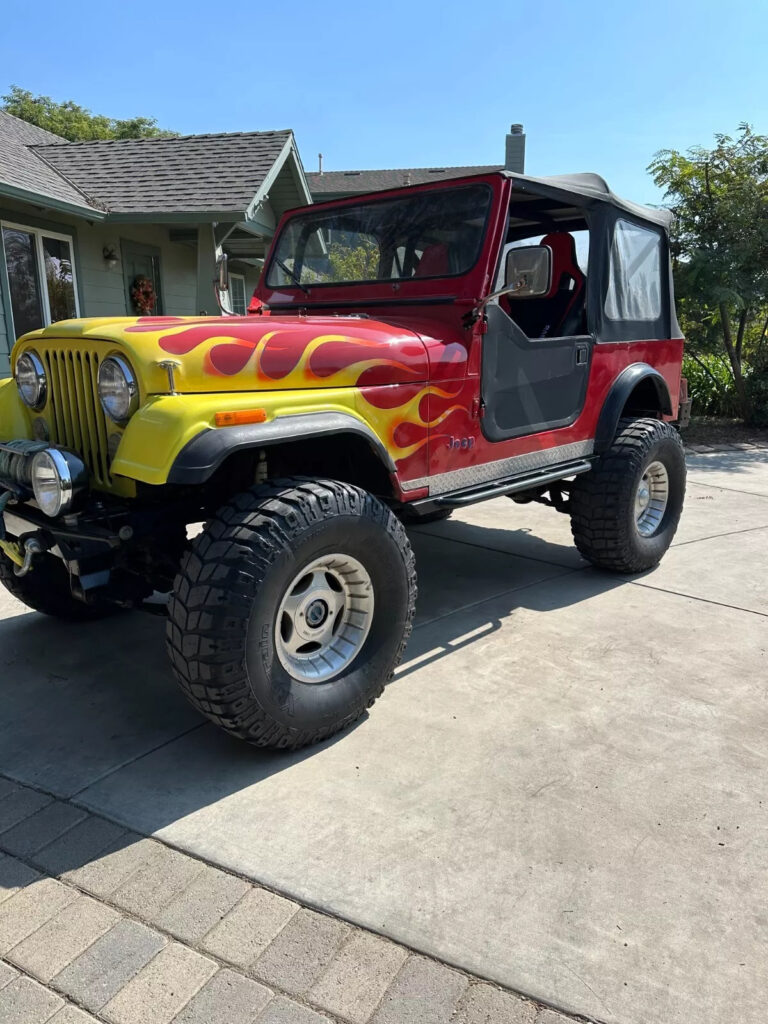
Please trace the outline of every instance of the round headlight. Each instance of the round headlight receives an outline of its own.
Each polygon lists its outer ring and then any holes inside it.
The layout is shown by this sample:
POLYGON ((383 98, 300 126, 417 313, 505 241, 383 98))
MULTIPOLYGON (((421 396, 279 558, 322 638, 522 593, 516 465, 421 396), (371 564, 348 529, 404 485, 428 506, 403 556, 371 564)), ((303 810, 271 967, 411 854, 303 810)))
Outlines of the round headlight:
POLYGON ((16 365, 15 377, 20 396, 26 405, 31 408, 37 410, 41 409, 45 404, 47 392, 47 380, 45 371, 42 361, 34 351, 26 351, 19 358, 16 365))
POLYGON ((52 448, 36 453, 32 461, 31 470, 31 482, 35 499, 41 510, 49 517, 55 517, 72 509, 77 499, 88 485, 88 470, 80 458, 73 453, 52 448))
POLYGON ((135 413, 139 403, 139 392, 135 376, 126 360, 119 356, 110 356, 101 363, 98 374, 98 390, 100 401, 105 412, 115 423, 124 423, 135 413))

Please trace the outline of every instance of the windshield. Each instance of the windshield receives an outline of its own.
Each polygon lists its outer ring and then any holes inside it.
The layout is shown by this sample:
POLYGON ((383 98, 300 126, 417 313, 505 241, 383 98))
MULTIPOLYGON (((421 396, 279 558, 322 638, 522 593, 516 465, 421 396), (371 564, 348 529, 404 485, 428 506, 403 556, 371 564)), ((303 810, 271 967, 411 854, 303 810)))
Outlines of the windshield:
POLYGON ((386 200, 371 200, 330 210, 303 213, 290 220, 279 238, 267 275, 267 285, 271 287, 301 287, 455 276, 468 272, 478 259, 491 203, 491 189, 485 183, 448 189, 425 191, 386 200))

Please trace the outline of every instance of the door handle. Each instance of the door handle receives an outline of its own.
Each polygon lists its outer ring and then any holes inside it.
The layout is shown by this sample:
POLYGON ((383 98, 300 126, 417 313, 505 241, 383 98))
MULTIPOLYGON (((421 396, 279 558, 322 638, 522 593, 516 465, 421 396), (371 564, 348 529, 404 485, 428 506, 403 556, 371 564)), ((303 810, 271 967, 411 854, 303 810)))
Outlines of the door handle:
POLYGON ((588 362, 589 348, 587 345, 576 345, 576 365, 584 365, 588 362))

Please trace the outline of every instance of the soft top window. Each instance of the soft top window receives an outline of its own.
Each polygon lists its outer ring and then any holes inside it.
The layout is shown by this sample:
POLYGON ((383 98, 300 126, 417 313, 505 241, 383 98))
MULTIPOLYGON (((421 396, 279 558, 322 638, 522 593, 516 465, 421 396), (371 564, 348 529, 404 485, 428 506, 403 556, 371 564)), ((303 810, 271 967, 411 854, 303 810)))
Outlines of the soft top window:
POLYGON ((618 219, 615 224, 610 254, 609 284, 605 304, 605 315, 614 321, 650 322, 658 320, 662 313, 661 281, 662 239, 658 232, 623 219, 618 219))
POLYGON ((291 219, 279 238, 271 260, 266 280, 269 287, 305 287, 465 275, 473 267, 479 257, 492 197, 491 189, 485 183, 448 189, 423 191, 392 199, 367 201, 358 205, 347 205, 328 211, 303 213, 291 219))

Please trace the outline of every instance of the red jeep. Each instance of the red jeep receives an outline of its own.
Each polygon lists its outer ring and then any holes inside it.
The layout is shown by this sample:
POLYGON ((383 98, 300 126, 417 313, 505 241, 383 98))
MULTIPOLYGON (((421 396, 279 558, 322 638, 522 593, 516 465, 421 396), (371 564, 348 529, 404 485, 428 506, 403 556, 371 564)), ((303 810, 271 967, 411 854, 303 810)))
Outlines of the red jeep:
POLYGON ((260 745, 295 747, 326 737, 358 718, 380 693, 400 658, 411 629, 417 587, 413 555, 402 523, 446 518, 456 508, 504 495, 519 503, 538 501, 570 515, 575 543, 585 557, 603 569, 631 575, 656 565, 675 535, 685 492, 684 452, 674 423, 687 412, 681 370, 683 343, 675 315, 668 249, 668 213, 620 200, 596 174, 540 179, 499 172, 339 201, 293 211, 280 224, 248 317, 115 319, 54 324, 21 340, 14 350, 15 387, 0 387, 0 564, 0 580, 24 602, 52 614, 89 618, 114 605, 139 605, 154 591, 170 592, 168 646, 177 677, 193 704, 229 732, 260 745), (205 529, 189 543, 185 527, 203 520, 205 529))

